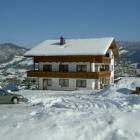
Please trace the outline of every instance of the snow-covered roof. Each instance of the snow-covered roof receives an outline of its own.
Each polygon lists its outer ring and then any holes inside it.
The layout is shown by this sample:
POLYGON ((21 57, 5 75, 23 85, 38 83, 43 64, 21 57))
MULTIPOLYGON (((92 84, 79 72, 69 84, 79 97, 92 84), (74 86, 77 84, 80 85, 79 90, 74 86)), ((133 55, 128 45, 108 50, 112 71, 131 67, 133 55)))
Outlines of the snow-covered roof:
POLYGON ((114 38, 112 37, 106 37, 108 38, 104 38, 86 39, 66 39, 66 40, 64 45, 60 45, 60 40, 46 40, 40 44, 33 48, 27 52, 26 51, 25 56, 56 56, 73 55, 105 55, 110 46, 114 40, 114 38))

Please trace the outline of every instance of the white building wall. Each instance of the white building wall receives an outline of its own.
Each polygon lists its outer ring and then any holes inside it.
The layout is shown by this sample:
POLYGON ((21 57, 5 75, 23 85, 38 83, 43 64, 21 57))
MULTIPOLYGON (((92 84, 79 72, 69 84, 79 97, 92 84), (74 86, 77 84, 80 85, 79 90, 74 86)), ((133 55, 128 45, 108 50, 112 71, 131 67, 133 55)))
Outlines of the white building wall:
POLYGON ((39 89, 43 90, 43 79, 51 79, 52 81, 52 86, 47 86, 47 90, 74 90, 83 89, 81 90, 86 89, 90 89, 88 90, 92 89, 95 89, 95 81, 97 80, 93 79, 75 79, 69 78, 69 86, 67 87, 61 87, 59 84, 59 79, 67 79, 65 78, 39 78, 38 82, 39 80, 39 89), (87 83, 87 87, 85 88, 77 88, 76 85, 76 80, 86 80, 87 83))
MULTIPOLYGON (((114 59, 115 58, 111 59, 111 63, 110 64, 106 63, 97 63, 83 62, 67 62, 61 63, 51 62, 53 63, 49 62, 44 63, 40 62, 39 65, 39 70, 42 71, 43 71, 43 64, 51 64, 52 66, 52 71, 59 71, 59 66, 60 64, 64 64, 68 65, 68 69, 69 67, 68 71, 72 72, 76 72, 76 69, 77 65, 87 65, 87 72, 95 72, 96 70, 95 69, 95 65, 99 66, 98 67, 98 71, 100 71, 100 67, 103 65, 109 65, 111 71, 112 67, 111 65, 115 66, 114 65, 114 59)), ((113 77, 113 73, 112 71, 112 75, 113 77)))
POLYGON ((38 89, 43 90, 43 78, 38 78, 38 89))
POLYGON ((91 72, 95 72, 95 63, 91 63, 91 72))
POLYGON ((110 80, 110 84, 113 84, 114 82, 114 57, 113 53, 111 49, 108 50, 109 54, 109 55, 111 59, 110 67, 111 75, 110 80))
MULTIPOLYGON (((68 71, 72 72, 76 72, 77 66, 78 65, 87 65, 87 72, 95 72, 100 71, 100 67, 103 65, 109 65, 109 70, 111 71, 110 84, 114 83, 114 58, 113 53, 111 49, 108 50, 109 56, 111 58, 111 62, 110 64, 106 63, 108 64, 102 63, 98 63, 82 62, 62 62, 64 63, 56 62, 44 62, 46 63, 40 62, 39 65, 39 70, 42 71, 43 71, 43 64, 51 64, 52 66, 52 71, 59 71, 59 66, 60 64, 64 64, 68 65, 68 71), (95 70, 95 65, 99 67, 96 69, 95 70)), ((100 79, 86 79, 87 81, 87 87, 85 88, 76 88, 76 79, 74 79, 70 78, 69 81, 69 87, 61 87, 59 84, 59 79, 61 78, 49 78, 48 79, 52 79, 52 85, 54 86, 48 87, 46 88, 49 90, 68 90, 85 89, 100 89, 100 79)), ((47 78, 38 78, 38 81, 39 89, 43 89, 43 79, 47 79, 47 78)), ((66 78, 62 78, 60 79, 64 79, 66 78)), ((83 80, 85 80, 84 78, 83 80)))
POLYGON ((68 69, 69 67, 68 71, 75 72, 76 72, 76 69, 77 65, 87 65, 87 72, 90 72, 90 62, 62 62, 64 63, 57 62, 59 63, 53 62, 43 62, 45 63, 39 62, 39 70, 42 71, 43 69, 43 64, 51 64, 52 66, 52 71, 59 71, 59 66, 60 64, 64 64, 68 65, 68 69))
POLYGON ((38 65, 40 71, 43 71, 43 62, 39 62, 38 65))

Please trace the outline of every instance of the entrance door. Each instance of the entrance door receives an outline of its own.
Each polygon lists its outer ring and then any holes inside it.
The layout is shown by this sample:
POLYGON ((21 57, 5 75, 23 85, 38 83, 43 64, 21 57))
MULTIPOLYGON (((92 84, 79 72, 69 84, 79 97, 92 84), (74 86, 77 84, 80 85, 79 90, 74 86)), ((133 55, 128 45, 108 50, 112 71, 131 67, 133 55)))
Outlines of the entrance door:
POLYGON ((47 90, 47 79, 43 79, 43 90, 47 90))

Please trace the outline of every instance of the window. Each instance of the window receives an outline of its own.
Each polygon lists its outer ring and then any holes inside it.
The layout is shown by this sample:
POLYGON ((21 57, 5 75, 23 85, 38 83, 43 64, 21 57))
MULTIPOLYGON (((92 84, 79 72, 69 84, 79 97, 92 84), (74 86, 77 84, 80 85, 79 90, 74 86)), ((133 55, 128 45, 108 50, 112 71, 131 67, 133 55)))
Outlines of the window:
POLYGON ((68 71, 68 65, 59 65, 59 71, 68 71))
POLYGON ((99 65, 95 64, 95 72, 98 72, 99 70, 99 65))
POLYGON ((87 65, 77 65, 77 72, 86 72, 87 70, 87 65))
POLYGON ((109 57, 109 53, 106 53, 106 57, 109 57))
POLYGON ((100 67, 100 71, 109 71, 109 65, 101 65, 100 67))
POLYGON ((43 67, 43 71, 52 71, 52 65, 48 64, 44 64, 43 67))
POLYGON ((76 83, 76 87, 79 87, 86 88, 86 80, 77 80, 76 83))
POLYGON ((105 70, 109 70, 109 65, 105 65, 105 70))
POLYGON ((67 79, 60 79, 59 81, 59 85, 62 87, 68 87, 69 85, 69 80, 67 79))
POLYGON ((52 86, 52 80, 51 79, 47 79, 47 86, 52 86))

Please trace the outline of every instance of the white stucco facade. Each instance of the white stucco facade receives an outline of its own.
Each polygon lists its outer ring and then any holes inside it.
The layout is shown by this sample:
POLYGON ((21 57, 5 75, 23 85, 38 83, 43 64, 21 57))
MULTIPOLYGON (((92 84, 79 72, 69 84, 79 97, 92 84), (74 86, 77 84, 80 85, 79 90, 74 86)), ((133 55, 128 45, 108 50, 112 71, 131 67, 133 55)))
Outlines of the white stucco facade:
POLYGON ((87 89, 99 89, 103 87, 101 86, 112 84, 114 83, 114 58, 113 54, 111 50, 108 50, 109 56, 111 59, 111 63, 100 63, 82 62, 48 62, 39 62, 38 65, 38 69, 39 71, 43 71, 43 65, 51 65, 53 73, 54 72, 58 72, 59 70, 59 64, 68 65, 68 72, 77 72, 77 65, 86 65, 87 72, 100 72, 101 68, 107 68, 106 70, 111 72, 111 73, 110 77, 106 78, 96 79, 84 79, 76 78, 78 79, 72 78, 62 78, 46 77, 36 78, 37 84, 39 88, 39 89, 50 90, 70 90, 87 89), (84 80, 85 84, 86 82, 86 87, 77 87, 76 81, 78 80, 84 80), (65 87, 61 86, 59 83, 60 79, 64 79, 68 80, 68 85, 65 87), (47 85, 45 80, 46 80, 49 79, 51 83, 51 85, 47 85))
POLYGON ((95 79, 76 79, 70 78, 68 79, 69 81, 69 85, 67 87, 63 87, 59 84, 59 80, 61 79, 65 79, 67 78, 39 78, 37 79, 38 85, 40 90, 44 89, 45 90, 73 90, 86 89, 90 89, 88 90, 93 89, 97 89, 97 87, 95 87, 95 83, 96 81, 99 82, 95 79), (76 87, 76 80, 85 80, 86 82, 86 88, 78 87, 76 87), (50 86, 44 85, 43 81, 46 79, 51 79, 52 83, 52 85, 50 86))

